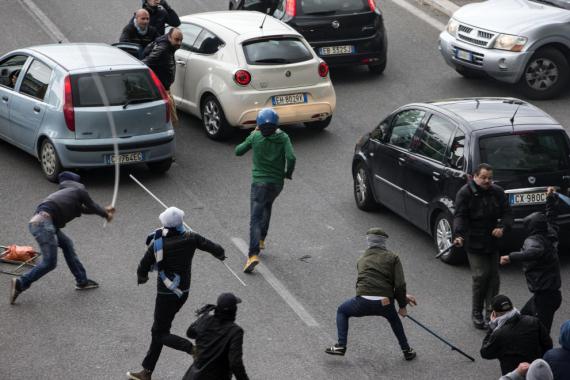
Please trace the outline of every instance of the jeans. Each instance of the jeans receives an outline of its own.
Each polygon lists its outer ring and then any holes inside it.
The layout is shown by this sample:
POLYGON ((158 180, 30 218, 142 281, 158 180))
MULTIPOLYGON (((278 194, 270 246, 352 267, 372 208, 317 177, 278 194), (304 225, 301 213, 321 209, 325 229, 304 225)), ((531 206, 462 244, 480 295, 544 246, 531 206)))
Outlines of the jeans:
POLYGON ((521 310, 521 314, 534 316, 538 318, 545 327, 550 335, 550 332, 555 312, 557 311, 561 304, 562 298, 560 290, 551 290, 549 291, 542 291, 534 293, 521 310))
POLYGON ((174 294, 157 294, 155 305, 154 318, 154 322, 151 330, 152 334, 152 340, 148 351, 142 363, 142 367, 153 372, 157 362, 161 353, 163 346, 165 346, 191 354, 193 345, 189 340, 176 335, 170 334, 172 322, 176 314, 184 304, 188 297, 188 293, 184 293, 181 298, 174 294))
POLYGON ((403 326, 392 299, 390 304, 385 306, 379 301, 368 300, 361 297, 357 296, 346 301, 338 307, 336 319, 337 319, 338 344, 345 346, 347 345, 347 339, 350 317, 381 316, 388 320, 402 350, 406 350, 410 348, 404 332, 403 326))
POLYGON ((473 284, 472 285, 472 313, 481 313, 485 306, 487 315, 490 315, 492 308, 492 300, 499 292, 500 283, 499 270, 499 256, 498 252, 488 253, 472 253, 468 251, 467 254, 469 263, 471 268, 473 284))
POLYGON ((36 240, 40 248, 41 254, 41 260, 33 269, 21 276, 18 283, 21 291, 25 290, 30 287, 32 283, 38 280, 57 267, 57 253, 58 247, 62 249, 65 260, 78 285, 86 284, 87 280, 86 270, 81 263, 74 249, 73 242, 59 229, 54 226, 50 219, 39 222, 29 224, 29 230, 36 240))
POLYGON ((250 212, 251 216, 250 221, 250 233, 249 256, 258 255, 260 250, 259 245, 259 240, 265 240, 268 232, 272 208, 273 203, 282 190, 283 186, 282 184, 265 183, 253 183, 251 187, 250 204, 250 212))

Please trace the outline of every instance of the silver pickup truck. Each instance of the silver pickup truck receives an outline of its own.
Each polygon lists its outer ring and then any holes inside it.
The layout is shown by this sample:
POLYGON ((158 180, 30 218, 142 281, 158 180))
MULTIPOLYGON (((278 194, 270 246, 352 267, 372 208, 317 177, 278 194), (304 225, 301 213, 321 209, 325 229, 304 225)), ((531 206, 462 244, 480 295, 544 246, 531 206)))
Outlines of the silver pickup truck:
POLYGON ((464 77, 479 77, 485 74, 495 79, 517 85, 525 96, 532 99, 549 99, 557 96, 563 91, 568 89, 570 74, 570 0, 489 0, 484 2, 465 5, 455 12, 439 38, 439 48, 446 62, 464 77))

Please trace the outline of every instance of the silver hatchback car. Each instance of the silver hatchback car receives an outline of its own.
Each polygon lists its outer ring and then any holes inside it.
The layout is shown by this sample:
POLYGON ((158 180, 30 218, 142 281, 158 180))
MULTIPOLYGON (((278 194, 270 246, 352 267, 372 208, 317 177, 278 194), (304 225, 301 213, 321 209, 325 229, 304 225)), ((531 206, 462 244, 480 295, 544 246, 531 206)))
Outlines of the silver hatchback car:
POLYGON ((117 48, 102 44, 51 44, 12 51, 0 58, 0 138, 20 148, 39 159, 44 175, 53 182, 64 168, 89 168, 115 165, 117 161, 121 164, 146 163, 150 170, 163 173, 169 169, 174 155, 175 143, 167 93, 154 73, 143 63, 117 48), (111 131, 110 118, 115 122, 116 134, 111 131), (119 150, 118 155, 113 151, 116 143, 119 150))

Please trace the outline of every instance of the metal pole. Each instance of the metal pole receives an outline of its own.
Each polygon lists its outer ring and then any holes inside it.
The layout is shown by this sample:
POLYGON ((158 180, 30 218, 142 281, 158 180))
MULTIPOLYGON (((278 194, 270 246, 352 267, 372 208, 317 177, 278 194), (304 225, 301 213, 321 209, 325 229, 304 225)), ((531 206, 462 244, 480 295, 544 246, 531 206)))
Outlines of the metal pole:
MULTIPOLYGON (((153 198, 161 205, 166 209, 169 207, 157 197, 147 188, 131 174, 128 176, 136 183, 146 192, 153 198)), ((242 280, 238 276, 223 260, 222 262, 224 265, 233 276, 245 287, 246 283, 242 280)), ((184 222, 184 226, 191 231, 193 230, 184 222)))
POLYGON ((453 244, 451 245, 442 251, 438 253, 435 257, 436 259, 440 257, 451 250, 454 246, 453 244))

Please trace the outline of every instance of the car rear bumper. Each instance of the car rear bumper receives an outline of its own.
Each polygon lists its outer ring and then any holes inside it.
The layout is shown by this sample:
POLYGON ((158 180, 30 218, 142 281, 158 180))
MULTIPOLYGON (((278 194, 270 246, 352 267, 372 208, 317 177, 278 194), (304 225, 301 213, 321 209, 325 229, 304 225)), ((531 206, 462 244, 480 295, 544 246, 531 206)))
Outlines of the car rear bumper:
POLYGON ((516 83, 520 78, 528 59, 532 52, 513 52, 496 49, 488 49, 469 44, 459 40, 450 35, 447 31, 443 31, 440 35, 439 40, 439 49, 447 64, 453 67, 461 66, 467 68, 484 72, 494 79, 509 83, 516 83), (457 49, 464 51, 469 52, 473 58, 472 62, 458 58, 456 54, 457 49))
POLYGON ((63 167, 68 168, 89 168, 110 166, 114 165, 108 162, 108 156, 114 154, 114 143, 119 144, 119 154, 142 152, 142 161, 132 162, 135 163, 142 163, 159 161, 174 157, 175 145, 174 130, 148 135, 136 136, 128 138, 87 140, 67 139, 61 139, 53 141, 63 167))
POLYGON ((319 57, 326 61, 328 65, 332 67, 337 66, 371 64, 380 64, 386 61, 387 54, 387 44, 383 28, 372 37, 353 39, 326 41, 309 41, 309 42, 319 57), (355 52, 351 54, 335 55, 320 55, 320 48, 324 47, 339 46, 345 45, 354 46, 355 52))

